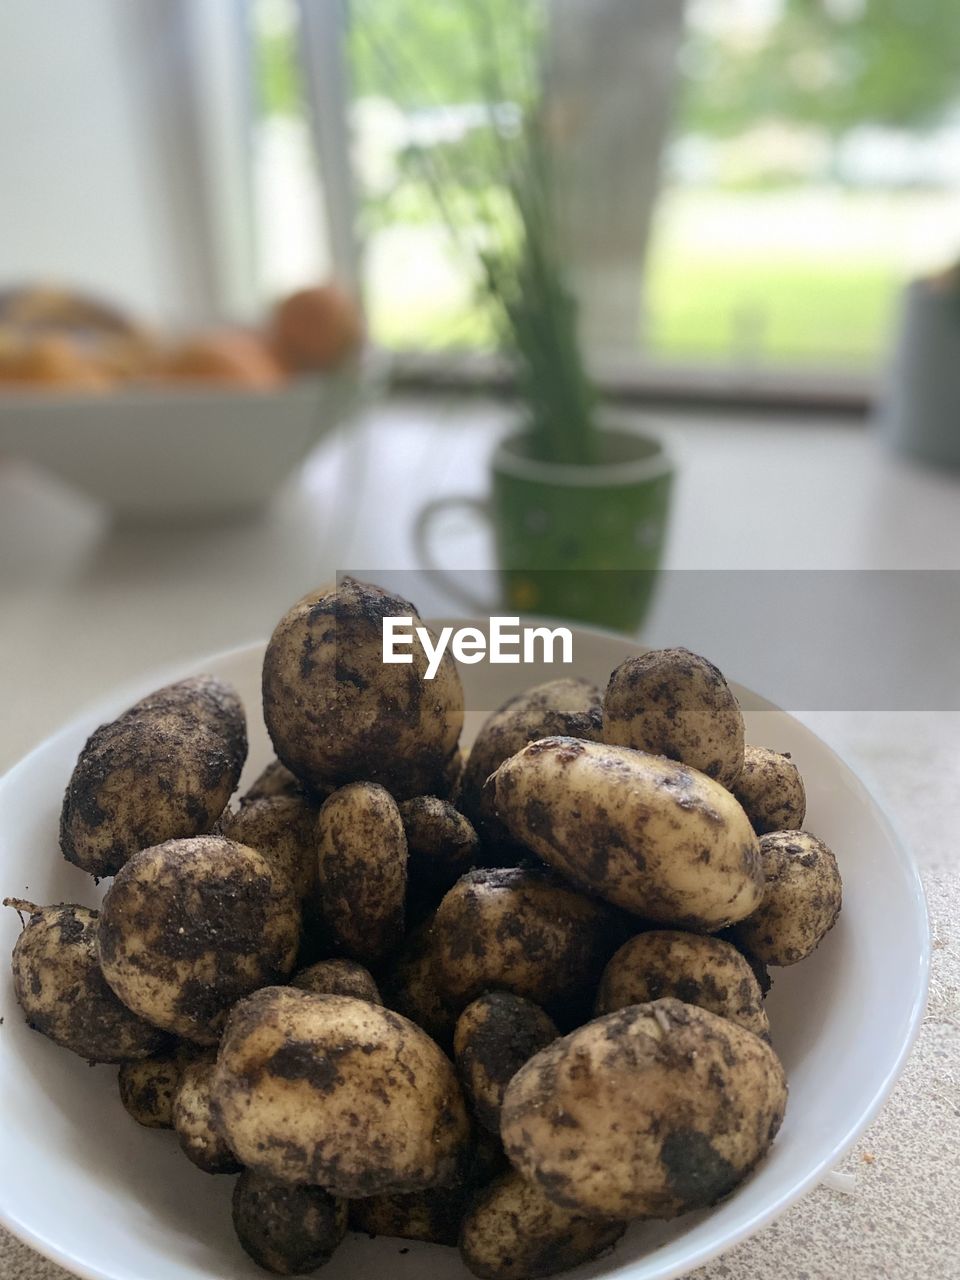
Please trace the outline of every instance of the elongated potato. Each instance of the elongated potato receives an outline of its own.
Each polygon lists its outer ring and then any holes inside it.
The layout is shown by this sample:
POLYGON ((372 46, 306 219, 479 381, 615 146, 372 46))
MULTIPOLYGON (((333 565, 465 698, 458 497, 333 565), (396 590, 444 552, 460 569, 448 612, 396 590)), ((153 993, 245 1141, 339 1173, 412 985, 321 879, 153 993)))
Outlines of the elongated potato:
POLYGON ((471 1272, 484 1280, 535 1280, 569 1269, 596 1257, 616 1242, 625 1231, 625 1222, 584 1216, 560 1206, 546 1196, 540 1187, 511 1171, 501 1176, 477 1197, 463 1223, 460 1242, 461 1257, 471 1272))
POLYGON ((231 1004, 249 992, 287 976, 294 966, 300 931, 300 907, 289 881, 252 850, 221 837, 209 836, 169 842, 138 853, 124 865, 103 901, 97 939, 100 967, 107 982, 124 1004, 149 1022, 200 1044, 216 1044, 231 1004))
POLYGON ((460 786, 458 806, 474 825, 489 853, 488 866, 498 847, 509 842, 508 834, 496 817, 492 794, 484 789, 487 780, 503 762, 531 742, 548 736, 563 735, 599 741, 602 733, 602 702, 600 690, 587 680, 565 677, 536 686, 512 697, 489 716, 481 728, 468 756, 460 786))
POLYGON ((622 938, 617 934, 620 923, 607 908, 570 888, 548 870, 507 868, 470 871, 445 896, 435 914, 432 931, 441 993, 460 1008, 489 988, 499 988, 533 1000, 567 1025, 578 1017, 585 999, 591 997, 605 963, 622 938))
POLYGON ((734 1022, 671 998, 634 1006, 601 1017, 542 1050, 522 1068, 508 1085, 502 1109, 501 1133, 508 1157, 522 1176, 536 1183, 553 1202, 570 1211, 628 1219, 647 1216, 668 1218, 691 1209, 711 1205, 732 1190, 763 1156, 781 1126, 786 1100, 786 1081, 780 1062, 768 1044, 734 1022))
POLYGON ((364 963, 374 962, 400 943, 404 930, 404 908, 407 880, 407 849, 403 825, 396 802, 383 786, 359 781, 338 789, 323 803, 317 821, 318 875, 318 914, 332 950, 364 963))
POLYGON ((559 1036, 555 1023, 540 1007, 529 1000, 505 991, 492 991, 479 997, 464 1009, 457 1022, 454 1039, 455 1059, 460 1077, 479 1123, 490 1132, 499 1134, 500 1110, 505 1089, 516 1071, 537 1052, 559 1036))
POLYGON ((603 700, 603 740, 611 744, 630 747, 683 762, 729 787, 740 774, 744 758, 744 724, 741 709, 721 672, 709 661, 681 647, 653 651, 627 659, 612 673, 603 700))
POLYGON ((658 922, 695 930, 712 931, 750 915, 761 903, 764 884, 757 839, 741 806, 721 784, 682 764, 631 749, 555 736, 533 743, 500 766, 495 776, 497 812, 512 834, 573 883, 633 913, 658 922))
POLYGON ((440 959, 430 917, 409 934, 400 949, 383 969, 380 980, 384 1004, 418 1025, 448 1054, 452 1053, 453 1036, 457 1010, 443 992, 439 976, 440 959))
POLYGON ((732 940, 766 964, 782 966, 797 963, 813 952, 835 923, 840 913, 842 898, 841 879, 835 856, 824 843, 808 832, 789 831, 764 835, 760 841, 760 852, 766 880, 764 901, 758 910, 735 927, 732 940))
POLYGON ((769 1038, 769 1026, 760 985, 749 963, 733 945, 718 938, 669 930, 650 930, 630 939, 611 959, 602 977, 595 1004, 596 1014, 602 1015, 633 1004, 641 1004, 665 997, 673 997, 736 1022, 764 1038, 769 1038))
POLYGON ((733 792, 746 812, 757 834, 801 829, 804 820, 806 807, 805 787, 799 771, 789 756, 760 747, 746 746, 744 754, 744 767, 732 787, 733 792))
POLYGON ((233 1224, 241 1246, 258 1265, 275 1274, 288 1275, 310 1274, 327 1262, 344 1237, 347 1226, 347 1205, 319 1187, 291 1185, 246 1169, 235 1184, 232 1201, 233 1224))
POLYGON ((416 1191, 455 1180, 470 1135, 463 1096, 452 1065, 433 1041, 413 1023, 388 1010, 351 997, 312 995, 293 988, 265 988, 234 1006, 219 1051, 212 1092, 214 1114, 219 1130, 244 1165, 285 1181, 321 1185, 336 1195, 351 1198, 390 1192, 416 1191))
POLYGON ((211 1086, 215 1063, 211 1060, 200 1060, 186 1065, 182 1070, 172 1101, 171 1116, 181 1149, 191 1162, 204 1171, 212 1174, 240 1172, 241 1166, 215 1127, 211 1111, 211 1086))
POLYGON ((148 1057, 171 1043, 165 1034, 125 1006, 103 978, 97 958, 96 941, 99 923, 98 912, 72 903, 43 907, 9 898, 4 903, 30 915, 14 946, 12 961, 15 994, 30 1027, 91 1062, 115 1062, 148 1057))
POLYGON ((425 681, 428 658, 418 638, 408 650, 412 663, 383 663, 383 618, 410 617, 414 627, 421 624, 415 608, 407 600, 346 576, 336 589, 325 588, 304 597, 279 622, 268 644, 263 666, 263 712, 278 758, 307 786, 314 789, 356 781, 379 782, 399 798, 431 793, 444 775, 457 744, 463 721, 463 692, 455 662, 446 652, 433 680, 425 681))
POLYGON ((84 746, 67 787, 60 819, 60 847, 67 860, 97 876, 113 876, 135 852, 168 840, 208 833, 225 807, 238 781, 247 750, 243 710, 233 688, 210 676, 199 676, 165 687, 138 702, 116 720, 97 729, 84 746))

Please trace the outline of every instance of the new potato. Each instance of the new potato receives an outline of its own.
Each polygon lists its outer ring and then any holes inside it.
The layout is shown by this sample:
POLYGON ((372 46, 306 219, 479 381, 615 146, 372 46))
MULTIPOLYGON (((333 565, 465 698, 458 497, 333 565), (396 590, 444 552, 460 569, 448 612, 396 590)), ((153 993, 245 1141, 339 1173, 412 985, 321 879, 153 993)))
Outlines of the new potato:
POLYGON ((494 777, 497 811, 513 836, 576 885, 632 913, 660 923, 710 932, 750 915, 760 904, 765 886, 757 840, 742 807, 723 786, 688 766, 632 749, 555 736, 531 744, 501 765, 494 777))
POLYGON ((322 927, 332 950, 364 963, 372 963, 397 946, 403 938, 405 901, 407 882, 407 847, 402 820, 396 802, 382 785, 359 781, 337 789, 323 804, 317 820, 318 869, 317 873, 318 913, 322 927))
POLYGON ((501 1133, 507 1155, 517 1170, 557 1205, 572 1212, 626 1219, 649 1216, 667 1218, 712 1204, 732 1190, 763 1156, 782 1123, 787 1093, 784 1072, 770 1045, 734 1022, 671 998, 607 1014, 548 1046, 522 1067, 507 1087, 501 1114, 501 1133))
POLYGON ((547 1197, 540 1187, 512 1171, 501 1176, 479 1195, 464 1219, 460 1240, 461 1255, 467 1268, 482 1280, 536 1280, 579 1265, 597 1256, 616 1242, 625 1230, 625 1222, 583 1215, 563 1207, 547 1197))
POLYGON ((347 1205, 318 1186, 290 1185, 248 1169, 243 1171, 234 1188, 232 1203, 233 1224, 242 1247, 259 1266, 278 1275, 298 1275, 311 1273, 327 1262, 344 1237, 347 1226, 347 1205))
POLYGON ((251 991, 287 976, 294 966, 300 935, 300 907, 290 882, 253 850, 219 836, 172 841, 139 852, 125 864, 104 897, 96 940, 100 966, 106 981, 126 1006, 151 1023, 200 1044, 216 1044, 231 1004, 251 991))
POLYGON ((603 741, 613 744, 630 747, 683 762, 728 787, 738 778, 744 761, 744 724, 741 709, 721 672, 712 663, 682 647, 656 650, 626 659, 611 675, 603 700, 603 741))
POLYGON ((746 812, 758 835, 787 830, 799 830, 803 824, 806 806, 805 788, 799 771, 789 756, 763 748, 747 745, 745 749, 743 769, 731 789, 746 812))
POLYGON ((358 781, 379 782, 400 799, 433 792, 457 746, 463 720, 463 692, 456 663, 446 652, 434 680, 424 680, 428 660, 419 640, 413 639, 410 664, 383 664, 382 620, 389 616, 408 616, 419 622, 414 606, 401 598, 347 576, 337 588, 322 589, 302 598, 278 623, 267 646, 263 668, 263 712, 278 758, 306 786, 316 789, 358 781))
POLYGON ((454 1053, 459 1074, 478 1121, 490 1132, 499 1134, 500 1112, 505 1089, 517 1070, 537 1052, 560 1035, 555 1023, 540 1007, 529 1000, 506 991, 492 991, 479 997, 465 1008, 457 1021, 454 1038, 454 1053))
POLYGON ((760 851, 766 882, 764 899, 758 910, 737 925, 732 940, 766 964, 781 966, 797 963, 813 952, 838 919, 842 902, 842 885, 835 856, 824 843, 808 832, 789 831, 767 834, 760 839, 760 851))
POLYGON ((122 1003, 104 979, 97 959, 96 942, 99 924, 98 912, 71 903, 45 907, 8 899, 5 904, 31 913, 15 944, 12 961, 15 994, 30 1027, 91 1062, 118 1062, 150 1056, 170 1043, 162 1031, 137 1015, 122 1003))
POLYGON ((469 1121, 453 1066, 434 1042, 414 1024, 387 1009, 351 997, 312 995, 294 988, 268 987, 240 1002, 231 1013, 219 1051, 212 1092, 215 1120, 227 1143, 245 1166, 285 1181, 321 1185, 335 1195, 353 1198, 388 1192, 416 1191, 454 1181, 469 1138, 469 1121))
POLYGON ((234 689, 211 676, 199 676, 162 688, 134 705, 116 720, 97 729, 84 746, 66 789, 60 818, 60 845, 66 859, 96 876, 112 876, 139 850, 172 839, 189 837, 209 832, 225 807, 237 784, 248 749, 243 711, 234 689))
POLYGON ((652 930, 637 935, 626 943, 613 957, 605 969, 598 991, 595 1008, 598 1016, 634 1004, 642 1004, 668 996, 705 1009, 736 1022, 764 1038, 769 1038, 769 1026, 760 985, 749 963, 733 945, 719 938, 670 930, 652 930))
POLYGON ((211 1109, 211 1087, 215 1064, 209 1060, 199 1060, 184 1066, 172 1100, 171 1116, 181 1149, 191 1162, 204 1171, 212 1174, 240 1172, 241 1167, 214 1125, 211 1109))

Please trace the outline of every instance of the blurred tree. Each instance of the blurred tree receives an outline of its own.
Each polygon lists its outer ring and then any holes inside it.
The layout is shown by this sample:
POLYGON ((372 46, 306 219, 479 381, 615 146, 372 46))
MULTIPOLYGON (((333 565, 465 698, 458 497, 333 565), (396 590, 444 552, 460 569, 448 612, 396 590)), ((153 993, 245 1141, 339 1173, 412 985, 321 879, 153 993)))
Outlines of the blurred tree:
POLYGON ((960 102, 960 3, 956 0, 782 0, 780 13, 765 32, 745 32, 735 24, 712 21, 692 25, 684 55, 685 84, 682 125, 701 133, 731 134, 764 119, 777 118, 819 125, 835 135, 863 122, 916 128, 936 124, 960 102))

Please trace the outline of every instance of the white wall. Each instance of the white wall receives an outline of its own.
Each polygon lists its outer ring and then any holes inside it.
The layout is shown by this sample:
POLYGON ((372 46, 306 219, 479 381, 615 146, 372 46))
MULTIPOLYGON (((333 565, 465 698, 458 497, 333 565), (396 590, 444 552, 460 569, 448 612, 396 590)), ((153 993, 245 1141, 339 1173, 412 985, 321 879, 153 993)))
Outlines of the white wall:
MULTIPOLYGON (((198 78, 194 49, 198 0, 4 0, 0 7, 0 284, 54 279, 109 295, 149 318, 193 324, 217 312, 224 294, 218 240, 210 214, 200 158, 205 142, 196 134, 198 78)), ((218 8, 233 21, 231 0, 204 0, 203 9, 218 8)))

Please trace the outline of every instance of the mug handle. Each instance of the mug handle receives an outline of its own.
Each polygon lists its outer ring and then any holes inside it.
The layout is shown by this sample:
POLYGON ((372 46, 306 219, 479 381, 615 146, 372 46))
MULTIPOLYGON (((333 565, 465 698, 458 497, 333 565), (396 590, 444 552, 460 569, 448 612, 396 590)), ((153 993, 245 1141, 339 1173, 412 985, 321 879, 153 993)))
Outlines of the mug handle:
POLYGON ((465 589, 452 571, 440 565, 434 556, 431 541, 431 531, 435 518, 446 511, 459 509, 473 512, 489 524, 492 519, 490 505, 486 499, 465 495, 449 495, 428 502, 418 511, 413 530, 413 536, 416 553, 423 567, 437 576, 443 583, 450 595, 462 603, 474 614, 489 615, 498 607, 495 602, 485 601, 465 589))

